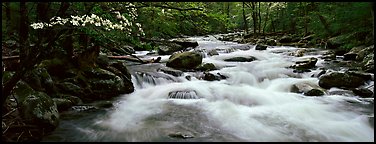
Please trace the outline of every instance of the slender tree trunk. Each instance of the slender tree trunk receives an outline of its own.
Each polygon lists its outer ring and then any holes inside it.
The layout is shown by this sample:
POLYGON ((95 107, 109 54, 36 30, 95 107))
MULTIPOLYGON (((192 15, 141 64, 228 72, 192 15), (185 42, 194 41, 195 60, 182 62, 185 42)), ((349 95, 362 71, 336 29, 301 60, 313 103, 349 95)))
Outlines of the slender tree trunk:
POLYGON ((244 28, 246 34, 248 34, 248 26, 246 17, 245 12, 245 2, 242 2, 243 5, 241 6, 243 6, 242 9, 243 14, 244 28))
POLYGON ((269 2, 266 15, 264 24, 263 29, 263 33, 265 33, 265 31, 268 19, 269 19, 269 11, 271 6, 271 2, 270 4, 269 2))
POLYGON ((6 7, 5 11, 6 9, 5 14, 6 12, 6 21, 7 31, 6 31, 8 36, 11 36, 12 35, 11 22, 11 17, 10 4, 9 2, 5 2, 6 7))
POLYGON ((320 21, 323 25, 325 29, 328 34, 328 35, 332 35, 332 30, 331 32, 330 27, 325 18, 321 15, 317 13, 318 18, 319 16, 320 21))
POLYGON ((258 25, 259 33, 261 33, 261 19, 262 21, 261 16, 261 2, 258 2, 258 9, 259 7, 258 12, 258 19, 259 21, 258 25))
POLYGON ((258 33, 257 32, 257 21, 258 23, 257 18, 256 14, 257 15, 255 4, 256 6, 255 2, 251 2, 252 7, 252 11, 253 25, 254 29, 253 27, 254 31, 254 34, 258 33))

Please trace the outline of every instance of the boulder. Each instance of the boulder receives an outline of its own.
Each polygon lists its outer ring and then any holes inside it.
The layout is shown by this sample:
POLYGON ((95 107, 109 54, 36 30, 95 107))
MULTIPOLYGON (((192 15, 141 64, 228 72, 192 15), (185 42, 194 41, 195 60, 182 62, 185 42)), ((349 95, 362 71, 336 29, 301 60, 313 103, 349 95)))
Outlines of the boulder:
POLYGON ((324 95, 324 93, 322 89, 316 86, 313 86, 309 84, 305 83, 296 83, 298 84, 294 84, 291 89, 291 92, 297 93, 301 93, 306 96, 320 96, 324 95))
POLYGON ((58 111, 61 112, 67 110, 73 106, 72 100, 71 102, 69 99, 61 98, 52 98, 52 99, 56 104, 58 111))
POLYGON ((169 60, 167 61, 166 66, 173 68, 186 70, 190 69, 194 69, 202 63, 202 60, 203 58, 201 54, 197 52, 184 52, 182 53, 178 53, 170 56, 169 60))
POLYGON ((211 49, 213 50, 208 51, 207 55, 211 56, 215 55, 219 55, 216 49, 211 49))
POLYGON ((217 75, 207 72, 204 72, 202 78, 203 80, 210 81, 219 81, 219 80, 228 78, 228 77, 223 75, 219 73, 217 73, 217 75))
POLYGON ((366 56, 370 54, 374 55, 374 45, 361 49, 358 53, 357 51, 357 55, 356 60, 359 61, 363 61, 366 56))
POLYGON ((167 67, 163 67, 165 68, 160 68, 156 71, 161 71, 167 74, 168 74, 178 77, 183 75, 183 72, 179 70, 174 69, 167 67))
POLYGON ((342 60, 356 60, 357 54, 358 53, 347 53, 345 54, 344 55, 344 59, 342 60))
POLYGON ((178 39, 174 39, 171 41, 180 45, 185 48, 191 47, 194 48, 198 46, 198 42, 197 41, 193 41, 185 38, 176 38, 178 39))
POLYGON ((90 97, 85 97, 90 99, 91 100, 98 100, 107 99, 117 95, 129 92, 123 81, 124 80, 120 77, 109 71, 102 69, 98 68, 95 68, 84 71, 84 74, 87 80, 87 83, 92 91, 93 92, 90 97))
POLYGON ((217 69, 213 63, 206 63, 204 64, 203 64, 197 67, 196 69, 200 71, 206 71, 217 70, 217 69))
POLYGON ((292 38, 290 36, 286 36, 286 35, 282 37, 279 41, 279 43, 288 43, 292 42, 292 38))
POLYGON ((267 45, 272 46, 276 46, 277 45, 276 40, 272 39, 267 39, 266 42, 267 45))
POLYGON ((328 89, 332 87, 345 88, 356 88, 362 85, 363 85, 366 80, 363 78, 355 75, 351 75, 347 73, 335 72, 330 72, 320 76, 319 81, 319 86, 323 88, 328 89))
POLYGON ((52 95, 57 93, 57 89, 51 77, 46 69, 42 67, 38 67, 27 73, 23 79, 26 82, 35 90, 40 91, 46 92, 48 95, 52 95))
POLYGON ((180 51, 186 49, 186 48, 178 44, 174 43, 164 43, 166 44, 159 45, 158 49, 157 47, 158 54, 163 55, 170 55, 174 53, 175 52, 180 51))
POLYGON ((302 61, 297 61, 295 65, 292 65, 291 68, 294 68, 298 70, 304 70, 314 68, 318 60, 317 58, 312 57, 307 59, 306 59, 302 61))
POLYGON ((356 88, 352 90, 354 94, 355 94, 363 98, 366 98, 373 97, 374 94, 373 91, 370 90, 365 88, 356 88))
POLYGON ((256 60, 258 59, 252 56, 247 56, 249 57, 235 57, 224 59, 224 61, 231 62, 251 62, 255 60, 256 60))
POLYGON ((255 50, 266 50, 267 46, 265 45, 257 44, 255 48, 255 50))
POLYGON ((28 96, 21 103, 20 109, 22 118, 29 124, 38 126, 40 129, 44 129, 46 133, 47 132, 50 132, 56 128, 58 126, 59 122, 59 113, 56 105, 54 101, 46 94, 42 92, 38 92, 34 91, 34 92, 28 94, 28 96))
POLYGON ((75 95, 80 96, 78 95, 83 95, 82 90, 82 88, 78 85, 68 81, 64 81, 59 83, 58 82, 57 86, 60 90, 60 93, 75 95))

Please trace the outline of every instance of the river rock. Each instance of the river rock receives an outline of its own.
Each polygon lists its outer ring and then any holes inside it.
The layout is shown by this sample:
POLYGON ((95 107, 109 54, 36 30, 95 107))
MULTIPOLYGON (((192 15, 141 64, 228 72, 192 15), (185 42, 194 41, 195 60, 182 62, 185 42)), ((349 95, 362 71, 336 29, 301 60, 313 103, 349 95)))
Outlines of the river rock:
POLYGON ((73 106, 72 100, 71 102, 69 99, 63 98, 52 98, 52 99, 56 104, 58 111, 61 112, 67 110, 73 106))
POLYGON ((39 127, 47 132, 49 132, 53 130, 58 126, 59 122, 59 115, 56 104, 55 103, 48 95, 42 92, 38 92, 34 91, 34 92, 30 93, 21 104, 20 110, 21 112, 22 117, 26 120, 28 124, 35 125, 39 127))
POLYGON ((301 61, 297 61, 296 64, 291 66, 291 68, 294 68, 298 70, 304 70, 314 68, 318 60, 317 58, 312 57, 301 61))
POLYGON ((370 90, 365 88, 355 88, 354 90, 353 88, 353 93, 363 98, 366 98, 373 97, 374 94, 373 91, 370 90))
POLYGON ((217 69, 213 63, 206 63, 204 64, 203 64, 197 67, 196 69, 200 71, 206 71, 217 70, 217 69))
POLYGON ((247 56, 249 57, 235 57, 224 59, 224 61, 231 62, 251 62, 255 60, 256 60, 258 59, 252 56, 247 56))
POLYGON ((215 55, 219 55, 219 54, 216 49, 211 49, 213 50, 208 51, 207 55, 211 56, 215 55))
POLYGON ((158 54, 163 55, 170 55, 174 53, 175 52, 180 51, 185 49, 186 48, 178 44, 174 43, 167 43, 159 45, 158 49, 157 47, 158 54))
POLYGON ((38 67, 34 69, 27 73, 23 79, 23 80, 31 86, 34 90, 46 92, 48 95, 52 95, 56 93, 57 92, 57 88, 55 86, 53 81, 51 77, 45 68, 42 67, 38 67))
POLYGON ((347 73, 337 72, 329 72, 329 73, 322 75, 319 79, 319 86, 323 88, 328 89, 332 87, 345 88, 355 88, 361 86, 359 85, 363 85, 366 80, 361 77, 355 75, 351 75, 347 73))
POLYGON ((272 39, 266 39, 266 44, 270 46, 276 46, 277 45, 276 40, 272 39))
POLYGON ((279 41, 279 43, 288 43, 292 42, 292 38, 289 36, 286 35, 282 37, 279 41))
POLYGON ((265 45, 257 44, 255 48, 255 50, 266 50, 267 48, 267 46, 265 45))
POLYGON ((374 45, 370 45, 372 46, 369 46, 360 50, 361 51, 357 52, 357 55, 356 60, 359 61, 363 61, 366 56, 370 54, 374 55, 374 45))
POLYGON ((357 54, 355 53, 346 53, 345 55, 344 53, 344 57, 343 60, 356 60, 357 54))
POLYGON ((162 67, 164 68, 160 68, 156 71, 161 71, 167 74, 168 74, 178 77, 183 75, 183 72, 179 70, 174 69, 167 67, 162 67))
POLYGON ((320 96, 324 95, 324 93, 322 89, 316 86, 313 86, 309 84, 305 83, 296 83, 298 84, 294 84, 291 89, 291 92, 300 93, 301 93, 306 96, 320 96))
POLYGON ((86 82, 89 86, 93 93, 88 97, 85 98, 87 99, 94 100, 98 100, 107 99, 117 95, 129 92, 122 79, 109 71, 103 69, 97 68, 93 68, 84 71, 84 74, 87 80, 86 82))
POLYGON ((184 52, 182 53, 178 53, 170 56, 169 60, 167 61, 166 66, 173 68, 186 70, 189 69, 194 69, 202 63, 202 60, 203 58, 201 54, 197 52, 184 52))
POLYGON ((82 88, 80 86, 69 81, 69 78, 68 80, 60 82, 61 83, 57 83, 57 87, 61 90, 59 90, 61 93, 75 95, 80 95, 84 94, 82 92, 82 88))
POLYGON ((193 41, 189 39, 183 38, 176 38, 178 39, 174 39, 171 41, 180 45, 185 48, 191 47, 194 48, 198 46, 198 42, 197 41, 193 41))

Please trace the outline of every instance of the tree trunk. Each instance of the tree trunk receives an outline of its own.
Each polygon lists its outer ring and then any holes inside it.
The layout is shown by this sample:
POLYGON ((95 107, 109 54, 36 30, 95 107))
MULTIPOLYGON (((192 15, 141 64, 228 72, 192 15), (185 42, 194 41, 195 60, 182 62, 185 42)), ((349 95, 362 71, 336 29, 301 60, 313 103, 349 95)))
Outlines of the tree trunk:
POLYGON ((258 2, 258 9, 259 7, 258 12, 258 18, 259 22, 258 25, 259 33, 261 33, 261 2, 258 2))
POLYGON ((271 3, 268 4, 267 13, 265 19, 264 25, 263 28, 263 33, 265 33, 265 29, 267 24, 267 22, 269 18, 269 12, 271 5, 271 3))
POLYGON ((11 15, 10 8, 10 4, 9 2, 5 2, 6 7, 5 11, 6 15, 6 24, 7 30, 6 32, 8 37, 10 37, 12 35, 11 22, 11 15))
POLYGON ((323 25, 325 29, 328 34, 328 35, 332 35, 332 30, 331 32, 330 27, 325 18, 321 15, 317 13, 316 13, 320 20, 320 21, 323 25))
POLYGON ((20 49, 20 63, 22 63, 24 62, 26 57, 27 57, 29 52, 28 52, 27 48, 28 44, 27 45, 28 33, 28 28, 29 28, 27 23, 27 8, 25 2, 20 2, 20 20, 19 37, 19 41, 21 46, 20 49))
POLYGON ((244 28, 246 34, 248 34, 248 26, 246 17, 245 12, 245 2, 242 2, 243 5, 241 6, 243 6, 242 9, 243 14, 244 28))
POLYGON ((252 8, 252 16, 253 20, 254 34, 258 33, 257 32, 257 15, 256 17, 257 14, 255 4, 255 2, 251 2, 252 8))

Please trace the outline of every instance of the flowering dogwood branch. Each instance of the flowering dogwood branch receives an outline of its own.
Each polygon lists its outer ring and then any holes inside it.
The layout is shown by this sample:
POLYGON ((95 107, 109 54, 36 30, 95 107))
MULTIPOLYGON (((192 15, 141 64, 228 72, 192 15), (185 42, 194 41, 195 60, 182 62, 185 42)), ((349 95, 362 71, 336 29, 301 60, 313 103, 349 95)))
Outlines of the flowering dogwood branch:
MULTIPOLYGON (((130 32, 132 31, 131 26, 132 28, 132 23, 118 12, 113 12, 117 15, 117 19, 121 20, 120 23, 114 23, 107 19, 104 19, 94 14, 90 15, 92 16, 84 15, 80 17, 81 16, 71 16, 71 18, 68 18, 54 17, 50 19, 50 23, 46 23, 42 22, 38 23, 34 23, 30 25, 34 29, 42 29, 48 27, 52 27, 56 25, 65 25, 69 22, 71 25, 79 27, 80 26, 86 26, 90 24, 95 26, 98 27, 104 27, 104 29, 108 31, 115 30, 124 30, 130 32)), ((138 27, 138 31, 143 35, 145 35, 143 31, 140 23, 139 23, 134 24, 138 27)))

